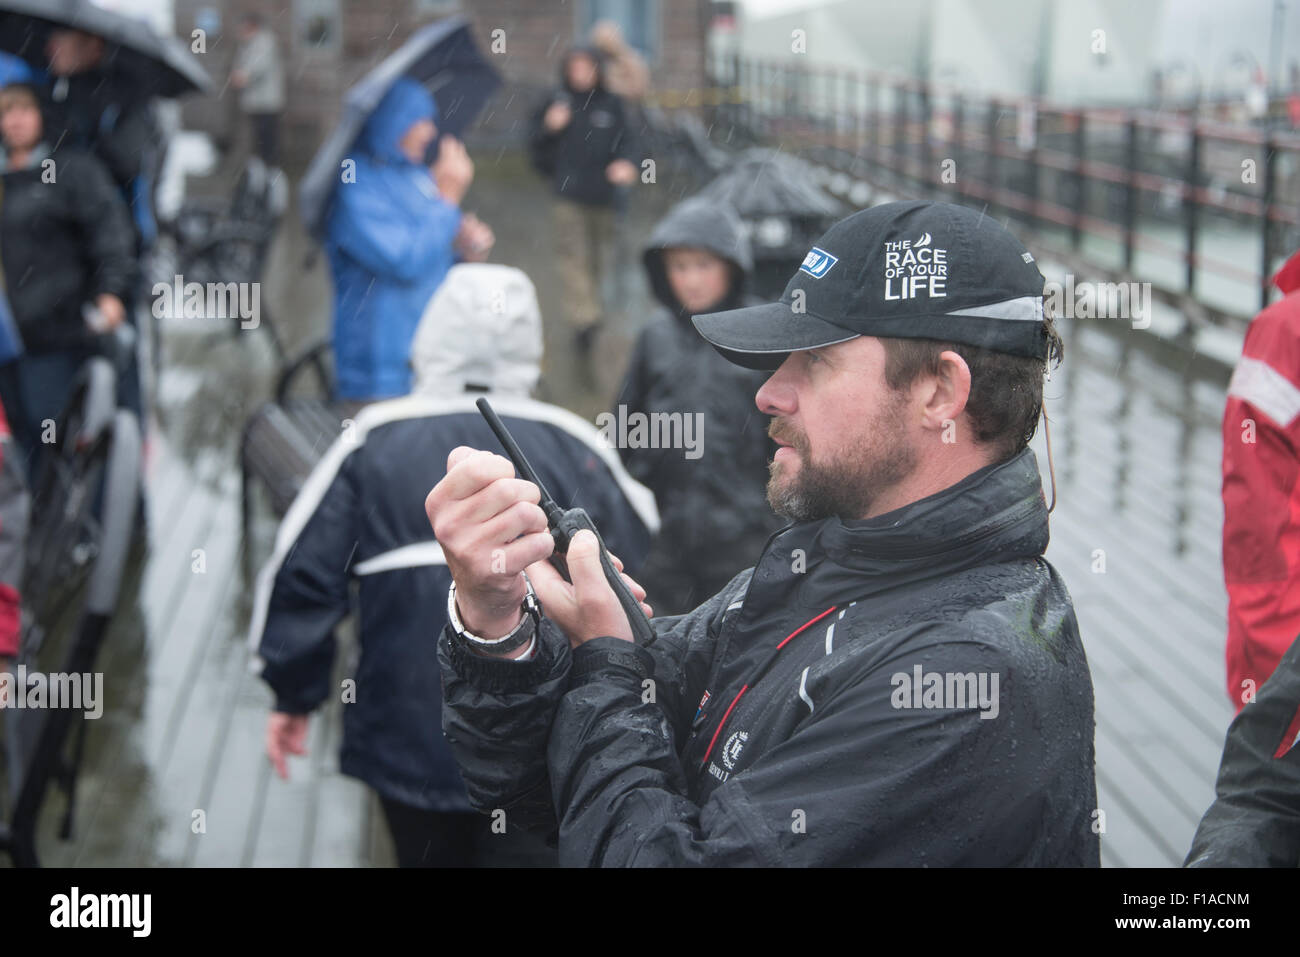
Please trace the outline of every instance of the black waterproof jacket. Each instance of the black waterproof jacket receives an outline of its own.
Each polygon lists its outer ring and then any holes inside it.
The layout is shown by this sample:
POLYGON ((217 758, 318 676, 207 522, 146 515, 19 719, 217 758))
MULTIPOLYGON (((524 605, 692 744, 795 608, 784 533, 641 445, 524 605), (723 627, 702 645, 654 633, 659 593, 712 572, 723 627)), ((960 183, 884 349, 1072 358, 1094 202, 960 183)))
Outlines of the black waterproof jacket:
POLYGON ((33 353, 92 347, 97 339, 83 319, 82 307, 104 292, 128 299, 136 273, 134 253, 135 233, 125 204, 100 161, 84 151, 61 148, 52 154, 38 154, 54 163, 4 173, 0 178, 0 253, 8 297, 26 349, 33 353))
MULTIPOLYGON (((567 56, 561 65, 561 86, 541 101, 532 115, 529 137, 530 160, 535 169, 549 179, 556 194, 571 201, 587 205, 611 206, 615 198, 615 188, 606 177, 606 167, 617 158, 640 164, 636 143, 622 99, 605 89, 600 79, 593 90, 579 93, 569 88, 564 80, 564 66, 567 56), (563 129, 553 132, 546 130, 542 119, 549 106, 556 102, 568 102, 572 119, 563 129)), ((599 62, 599 54, 588 50, 599 62)))
POLYGON ((785 523, 769 507, 766 496, 767 466, 776 448, 767 435, 768 420, 755 406, 755 395, 769 374, 728 363, 696 330, 668 284, 663 258, 665 248, 693 247, 706 249, 732 265, 733 280, 727 297, 707 312, 746 306, 745 285, 753 262, 740 219, 731 208, 715 200, 696 197, 676 205, 656 227, 643 254, 650 289, 664 307, 638 334, 614 410, 651 417, 677 415, 699 425, 695 449, 621 446, 619 451, 629 472, 654 492, 663 524, 640 580, 657 613, 673 614, 692 609, 721 589, 737 572, 754 564, 770 534, 785 523))
POLYGON ((1047 514, 1035 457, 1030 450, 980 471, 947 490, 873 520, 800 522, 773 536, 757 565, 688 615, 655 621, 656 642, 645 648, 606 636, 571 650, 559 628, 544 618, 540 654, 526 663, 477 657, 445 628, 439 644, 444 690, 444 728, 476 808, 505 810, 507 825, 557 830, 561 865, 1098 865, 1092 683, 1067 589, 1042 555, 1048 540, 1047 514), (997 674, 997 693, 975 708, 955 694, 972 683, 991 692, 997 674))
POLYGON ((1273 674, 1258 692, 1254 701, 1245 705, 1229 727, 1216 786, 1217 797, 1201 821, 1184 865, 1191 867, 1300 867, 1300 640, 1295 641, 1283 657, 1273 674))

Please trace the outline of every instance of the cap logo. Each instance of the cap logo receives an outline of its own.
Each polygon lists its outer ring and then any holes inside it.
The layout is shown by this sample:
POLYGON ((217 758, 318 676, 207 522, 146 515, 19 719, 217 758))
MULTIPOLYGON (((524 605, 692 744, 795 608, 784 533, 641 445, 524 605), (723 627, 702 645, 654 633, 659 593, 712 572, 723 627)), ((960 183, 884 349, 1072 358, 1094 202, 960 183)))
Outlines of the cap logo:
POLYGON ((947 249, 932 245, 932 235, 926 231, 918 240, 889 241, 885 243, 884 300, 909 300, 923 298, 943 298, 947 296, 946 287, 948 272, 947 249))
POLYGON ((800 267, 800 271, 804 272, 819 280, 838 262, 838 258, 817 247, 813 247, 807 255, 800 267))

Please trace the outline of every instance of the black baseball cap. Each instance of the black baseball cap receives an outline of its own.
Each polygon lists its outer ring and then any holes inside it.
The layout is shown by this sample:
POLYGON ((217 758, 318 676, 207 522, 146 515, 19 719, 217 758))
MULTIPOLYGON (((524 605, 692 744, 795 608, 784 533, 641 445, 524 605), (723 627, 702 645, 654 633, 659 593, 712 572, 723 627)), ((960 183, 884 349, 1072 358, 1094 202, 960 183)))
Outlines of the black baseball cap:
POLYGON ((919 201, 887 203, 854 213, 833 225, 809 251, 778 302, 694 316, 696 330, 731 362, 754 369, 776 369, 791 352, 831 345, 861 336, 933 339, 976 346, 1027 357, 1046 358, 1048 350, 1043 308, 1044 280, 1032 256, 1006 228, 983 213, 955 204, 919 201))

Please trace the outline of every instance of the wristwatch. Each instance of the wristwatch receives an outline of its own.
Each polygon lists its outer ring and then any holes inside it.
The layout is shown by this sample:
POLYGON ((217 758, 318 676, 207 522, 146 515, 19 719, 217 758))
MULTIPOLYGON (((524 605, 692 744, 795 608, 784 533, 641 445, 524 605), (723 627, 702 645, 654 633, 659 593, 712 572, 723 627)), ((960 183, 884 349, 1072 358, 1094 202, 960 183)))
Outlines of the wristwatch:
POLYGON ((500 655, 514 650, 526 644, 539 632, 542 609, 530 581, 525 573, 526 593, 521 604, 522 620, 510 633, 495 640, 487 640, 474 635, 464 628, 456 609, 456 586, 453 578, 448 595, 448 619, 455 634, 467 641, 476 649, 495 655, 500 655))

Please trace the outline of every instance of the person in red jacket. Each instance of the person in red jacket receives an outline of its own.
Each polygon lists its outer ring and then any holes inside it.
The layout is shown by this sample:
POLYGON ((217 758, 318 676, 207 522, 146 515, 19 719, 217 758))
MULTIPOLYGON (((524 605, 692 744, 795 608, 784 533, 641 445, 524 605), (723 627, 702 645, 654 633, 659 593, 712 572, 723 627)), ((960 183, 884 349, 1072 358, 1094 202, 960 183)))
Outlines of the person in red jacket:
MULTIPOLYGON (((23 571, 29 508, 29 497, 24 480, 21 460, 15 449, 4 409, 0 404, 0 672, 12 672, 11 663, 18 657, 21 622, 19 586, 23 571)), ((0 707, 8 703, 0 700, 0 707)))
POLYGON ((1227 690, 1238 710, 1251 700, 1300 633, 1300 457, 1300 251, 1283 265, 1271 280, 1286 296, 1261 311, 1248 327, 1241 356, 1229 386, 1223 422, 1223 564, 1228 597, 1227 690))

